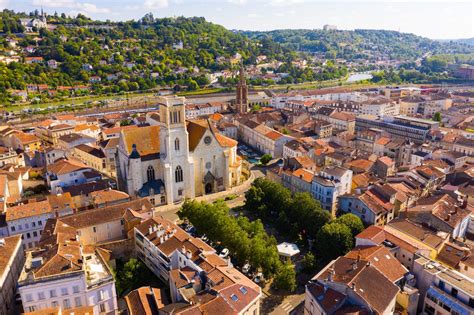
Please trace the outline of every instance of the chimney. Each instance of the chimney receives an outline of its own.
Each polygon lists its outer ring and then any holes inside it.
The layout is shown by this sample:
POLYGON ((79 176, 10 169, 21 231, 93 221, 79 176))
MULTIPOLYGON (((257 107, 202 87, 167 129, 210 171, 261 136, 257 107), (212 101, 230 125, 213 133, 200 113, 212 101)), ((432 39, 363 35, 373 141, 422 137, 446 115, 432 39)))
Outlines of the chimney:
POLYGON ((351 284, 351 288, 354 292, 356 287, 355 283, 353 283, 351 284))
POLYGON ((149 231, 148 229, 149 233, 147 234, 152 234, 153 232, 153 226, 149 226, 149 231))
POLYGON ((449 221, 451 217, 451 214, 447 214, 445 221, 449 221))
POLYGON ((332 282, 333 281, 334 271, 335 270, 331 269, 329 271, 328 278, 328 282, 332 282))
POLYGON ((352 270, 354 270, 354 272, 357 268, 357 263, 355 260, 352 264, 352 270))
POLYGON ((360 255, 361 251, 360 248, 358 249, 357 260, 355 261, 359 262, 361 258, 361 253, 360 255))

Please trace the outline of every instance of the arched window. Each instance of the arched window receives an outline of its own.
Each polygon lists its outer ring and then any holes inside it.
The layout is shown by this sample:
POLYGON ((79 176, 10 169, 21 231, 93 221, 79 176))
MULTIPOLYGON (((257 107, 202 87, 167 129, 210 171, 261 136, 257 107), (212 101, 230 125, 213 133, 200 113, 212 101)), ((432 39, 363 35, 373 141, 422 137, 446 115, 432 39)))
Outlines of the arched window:
POLYGON ((174 143, 175 145, 175 151, 179 151, 180 149, 180 145, 179 138, 176 138, 174 143))
POLYGON ((183 172, 181 166, 178 165, 176 168, 175 173, 175 181, 176 183, 184 181, 183 180, 183 172))
POLYGON ((153 167, 151 166, 150 165, 147 169, 147 180, 150 181, 154 181, 155 179, 155 172, 153 167))

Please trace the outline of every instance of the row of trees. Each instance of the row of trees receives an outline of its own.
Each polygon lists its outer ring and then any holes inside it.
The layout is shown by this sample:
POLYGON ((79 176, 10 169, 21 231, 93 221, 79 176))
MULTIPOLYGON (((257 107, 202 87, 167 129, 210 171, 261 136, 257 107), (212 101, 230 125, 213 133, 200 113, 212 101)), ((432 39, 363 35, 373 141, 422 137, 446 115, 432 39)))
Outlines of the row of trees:
POLYGON ((354 247, 354 236, 364 229, 363 223, 356 215, 346 214, 332 220, 330 213, 322 209, 320 203, 307 192, 293 194, 286 188, 265 178, 257 178, 246 194, 246 199, 244 207, 247 212, 255 214, 265 222, 274 226, 286 237, 301 244, 305 244, 313 240, 316 256, 320 262, 324 263, 344 254, 354 247))
POLYGON ((229 249, 235 259, 241 264, 248 262, 254 267, 260 269, 267 278, 271 277, 275 277, 275 285, 279 288, 293 291, 296 286, 296 276, 293 266, 284 264, 280 261, 276 246, 277 244, 276 239, 266 233, 263 225, 260 220, 250 222, 248 218, 243 216, 236 218, 229 215, 229 209, 224 201, 219 201, 212 204, 194 201, 186 201, 178 213, 181 219, 187 218, 195 227, 199 233, 208 235, 209 239, 215 242, 219 242, 224 246, 229 249))

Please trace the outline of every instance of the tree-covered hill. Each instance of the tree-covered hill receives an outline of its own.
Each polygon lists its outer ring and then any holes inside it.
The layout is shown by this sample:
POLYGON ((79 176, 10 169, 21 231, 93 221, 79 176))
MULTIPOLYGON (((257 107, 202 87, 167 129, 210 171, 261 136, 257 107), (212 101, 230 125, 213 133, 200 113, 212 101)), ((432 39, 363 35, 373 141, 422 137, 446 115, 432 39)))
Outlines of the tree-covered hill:
POLYGON ((239 59, 233 57, 240 54, 244 63, 253 63, 258 55, 265 55, 270 59, 290 61, 294 57, 289 50, 267 39, 260 41, 250 39, 244 35, 230 31, 219 25, 211 23, 200 17, 186 18, 182 17, 155 19, 150 13, 140 20, 114 23, 110 22, 94 21, 82 15, 72 18, 61 15, 48 16, 48 29, 35 30, 37 34, 24 34, 19 19, 28 16, 34 18, 38 12, 27 15, 5 10, 0 13, 0 30, 4 31, 0 39, 0 57, 18 57, 18 62, 0 63, 0 72, 2 76, 0 83, 0 95, 9 90, 23 90, 30 84, 46 84, 51 87, 82 85, 90 83, 94 92, 102 93, 151 89, 156 86, 165 86, 184 85, 192 88, 209 83, 206 74, 232 68, 239 59), (43 61, 29 63, 25 60, 31 57, 41 57, 43 61), (49 60, 57 61, 57 66, 48 65, 49 60))
POLYGON ((467 53, 474 52, 474 48, 462 43, 450 42, 441 42, 410 34, 384 30, 369 30, 357 29, 353 31, 339 30, 309 30, 302 29, 298 30, 278 30, 266 32, 253 32, 247 31, 241 33, 255 39, 269 38, 289 49, 318 53, 323 53, 330 57, 335 57, 351 59, 363 58, 367 59, 385 57, 396 59, 408 60, 422 57, 426 53, 436 54, 459 53, 467 53))

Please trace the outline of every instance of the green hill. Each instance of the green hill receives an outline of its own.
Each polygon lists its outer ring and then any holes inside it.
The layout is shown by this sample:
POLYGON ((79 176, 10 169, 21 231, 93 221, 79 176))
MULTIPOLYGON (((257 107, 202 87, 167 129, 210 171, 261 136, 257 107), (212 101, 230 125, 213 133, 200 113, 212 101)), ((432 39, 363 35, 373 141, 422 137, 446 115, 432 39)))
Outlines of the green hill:
POLYGON ((359 58, 368 59, 383 57, 406 60, 414 59, 422 57, 425 53, 438 54, 461 53, 469 53, 474 52, 474 48, 462 43, 450 42, 441 42, 410 34, 393 31, 379 30, 368 30, 358 29, 353 31, 337 30, 326 31, 324 30, 278 30, 266 32, 241 32, 245 35, 255 39, 269 38, 289 49, 309 52, 314 53, 325 53, 328 57, 335 56, 340 58, 355 59, 359 58))

